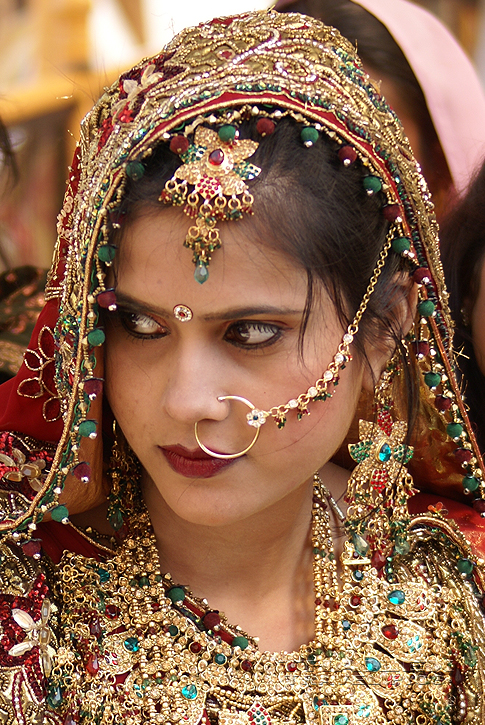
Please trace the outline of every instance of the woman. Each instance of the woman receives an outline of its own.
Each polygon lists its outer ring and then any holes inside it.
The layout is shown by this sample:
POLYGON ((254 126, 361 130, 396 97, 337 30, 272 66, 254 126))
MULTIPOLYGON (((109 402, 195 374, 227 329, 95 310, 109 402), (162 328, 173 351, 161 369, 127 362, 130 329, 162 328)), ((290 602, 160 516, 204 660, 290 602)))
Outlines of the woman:
POLYGON ((438 218, 442 218, 457 195, 464 191, 485 154, 485 97, 475 69, 454 37, 434 15, 412 2, 405 0, 279 0, 275 8, 287 12, 301 12, 315 17, 336 28, 355 45, 367 71, 372 77, 380 80, 380 91, 400 118, 432 193, 438 218))
MULTIPOLYGON (((480 458, 453 375, 449 319, 429 194, 398 123, 362 69, 351 45, 334 30, 308 18, 267 12, 220 19, 180 33, 159 56, 143 61, 106 91, 84 123, 59 225, 60 237, 47 289, 48 301, 18 377, 3 386, 2 519, 2 711, 11 722, 92 723, 367 723, 480 723, 484 719, 482 563, 438 499, 414 497, 414 515, 407 505, 424 470, 424 484, 441 484, 440 495, 466 488, 480 507, 483 484, 480 458), (331 460, 345 441, 358 405, 365 416, 350 446, 353 473, 331 460), (415 483, 406 467, 412 455, 411 436, 415 445, 415 483)), ((472 522, 474 509, 456 503, 472 522)))

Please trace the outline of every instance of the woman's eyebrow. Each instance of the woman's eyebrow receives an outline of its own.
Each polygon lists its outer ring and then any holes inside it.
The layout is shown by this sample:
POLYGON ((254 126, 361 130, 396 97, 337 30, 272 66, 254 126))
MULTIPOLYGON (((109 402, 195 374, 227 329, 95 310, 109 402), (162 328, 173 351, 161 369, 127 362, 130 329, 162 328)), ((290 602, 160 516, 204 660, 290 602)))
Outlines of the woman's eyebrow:
MULTIPOLYGON (((201 316, 204 321, 224 321, 264 315, 287 316, 303 315, 303 309, 295 309, 265 305, 260 306, 236 307, 223 311, 201 316)), ((119 305, 124 305, 138 311, 150 312, 165 318, 173 316, 173 311, 151 305, 140 300, 138 300, 125 293, 116 291, 116 298, 119 305)))

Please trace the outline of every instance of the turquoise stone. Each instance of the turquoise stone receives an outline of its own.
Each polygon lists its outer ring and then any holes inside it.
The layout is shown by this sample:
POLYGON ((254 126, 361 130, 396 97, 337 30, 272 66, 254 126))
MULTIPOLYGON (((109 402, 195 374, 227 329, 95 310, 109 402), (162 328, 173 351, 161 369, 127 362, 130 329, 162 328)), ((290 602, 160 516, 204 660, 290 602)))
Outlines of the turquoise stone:
POLYGON ((405 595, 403 591, 399 590, 393 590, 387 597, 389 602, 394 605, 401 605, 404 603, 405 599, 405 595))
POLYGON ((338 714, 340 715, 335 716, 333 720, 334 725, 348 725, 349 721, 349 719, 347 715, 343 714, 338 714))
POLYGON ((183 602, 185 598, 185 593, 183 588, 179 587, 172 587, 167 591, 166 595, 174 604, 179 602, 183 602))
POLYGON ((209 276, 209 272, 206 264, 200 261, 196 265, 194 273, 194 278, 200 285, 206 282, 209 276))
POLYGON ((69 518, 69 512, 66 506, 60 505, 51 510, 51 516, 54 521, 59 522, 63 522, 69 518))
POLYGON ((80 435, 83 437, 91 437, 91 438, 96 436, 96 429, 97 425, 95 420, 85 420, 79 424, 78 430, 80 435))
POLYGON ((359 582, 363 580, 364 576, 364 574, 362 571, 358 570, 356 570, 353 574, 353 576, 354 580, 359 582))
POLYGON ((168 629, 169 634, 174 637, 178 635, 179 631, 178 627, 174 625, 171 625, 168 629))
POLYGON ((383 462, 384 463, 390 460, 391 456, 392 456, 392 452, 391 448, 388 443, 384 443, 381 447, 378 454, 379 461, 383 462))
POLYGON ((346 631, 350 630, 351 626, 351 623, 347 620, 343 620, 342 623, 343 630, 346 631))
POLYGON ((197 692, 197 687, 193 684, 189 684, 182 688, 181 692, 183 697, 188 700, 194 700, 197 698, 198 690, 197 692))
POLYGON ((376 658, 372 657, 366 657, 365 660, 366 667, 369 672, 376 672, 380 670, 381 668, 381 664, 376 658))
POLYGON ((369 550, 369 544, 360 534, 354 533, 352 536, 352 540, 355 550, 359 556, 366 556, 369 550))
POLYGON ((222 142, 227 142, 225 143, 231 142, 235 139, 236 133, 236 127, 232 125, 227 124, 220 127, 218 134, 219 138, 222 142))
POLYGON ((124 640, 124 646, 127 651, 135 653, 139 650, 139 640, 135 637, 129 637, 124 640))
POLYGON ((238 647, 242 650, 244 650, 248 647, 249 643, 247 638, 243 636, 237 636, 232 640, 231 645, 233 647, 238 647))
POLYGON ((113 508, 108 518, 110 524, 115 531, 119 531, 122 527, 124 522, 123 517, 119 508, 113 508))
POLYGON ((371 713, 371 709, 370 705, 364 705, 360 706, 357 712, 357 717, 369 717, 371 713))

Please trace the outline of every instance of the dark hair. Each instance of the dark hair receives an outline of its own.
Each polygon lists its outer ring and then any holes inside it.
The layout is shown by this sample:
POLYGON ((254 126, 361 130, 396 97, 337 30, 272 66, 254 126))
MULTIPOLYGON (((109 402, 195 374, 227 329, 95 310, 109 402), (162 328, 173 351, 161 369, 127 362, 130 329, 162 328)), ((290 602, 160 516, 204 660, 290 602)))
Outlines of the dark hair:
POLYGON ((14 183, 18 180, 18 168, 7 129, 0 119, 0 173, 4 174, 5 170, 13 179, 14 183))
MULTIPOLYGON (((263 244, 287 254, 307 272, 308 293, 302 335, 311 309, 316 285, 322 283, 333 301, 343 327, 351 322, 363 298, 385 241, 389 226, 381 210, 387 199, 382 192, 369 196, 364 189, 363 178, 369 173, 359 161, 346 168, 338 157, 339 144, 322 133, 314 146, 306 149, 301 139, 302 125, 288 117, 277 123, 273 134, 262 137, 256 132, 256 120, 243 122, 239 128, 240 136, 258 141, 260 145, 250 161, 262 169, 260 176, 248 183, 254 196, 254 216, 237 224, 250 223, 256 239, 264 240, 263 244)), ((398 342, 401 336, 398 323, 393 313, 399 295, 404 294, 397 278, 407 263, 398 255, 391 251, 361 324, 355 343, 361 355, 385 333, 398 342)), ((180 158, 169 150, 168 144, 162 142, 145 161, 146 168, 143 177, 139 181, 128 180, 120 211, 124 213, 123 229, 133 216, 164 208, 158 200, 165 183, 180 164, 180 158)))
POLYGON ((463 349, 463 355, 459 356, 459 365, 463 378, 470 417, 476 433, 480 449, 485 451, 485 377, 478 365, 473 346, 470 327, 464 322, 462 310, 465 302, 471 309, 475 303, 480 290, 480 275, 485 259, 485 163, 469 188, 468 193, 444 220, 441 233, 442 256, 446 280, 449 291, 452 314, 456 323, 455 340, 454 347, 458 350, 463 349))
MULTIPOLYGON (((359 56, 371 74, 376 73, 383 78, 387 78, 397 89, 404 107, 418 126, 421 146, 415 150, 421 162, 424 175, 439 207, 443 202, 442 195, 446 197, 453 184, 450 172, 420 85, 403 52, 383 23, 362 7, 349 0, 297 0, 281 5, 281 12, 299 12, 316 18, 338 29, 343 36, 356 45, 359 56)), ((276 10, 280 9, 277 2, 276 10)))

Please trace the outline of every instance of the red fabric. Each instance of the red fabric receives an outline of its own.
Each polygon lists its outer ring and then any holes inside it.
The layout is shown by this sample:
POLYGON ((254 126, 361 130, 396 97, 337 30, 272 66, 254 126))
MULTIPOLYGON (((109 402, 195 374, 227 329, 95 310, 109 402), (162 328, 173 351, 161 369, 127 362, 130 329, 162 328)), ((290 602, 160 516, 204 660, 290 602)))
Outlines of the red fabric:
POLYGON ((51 521, 38 525, 37 533, 42 542, 42 547, 44 552, 55 564, 59 563, 64 551, 68 551, 79 554, 83 556, 100 560, 102 556, 96 546, 87 541, 83 536, 70 526, 51 521))

